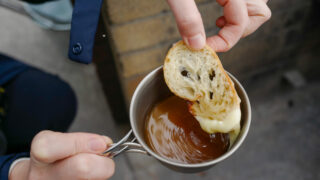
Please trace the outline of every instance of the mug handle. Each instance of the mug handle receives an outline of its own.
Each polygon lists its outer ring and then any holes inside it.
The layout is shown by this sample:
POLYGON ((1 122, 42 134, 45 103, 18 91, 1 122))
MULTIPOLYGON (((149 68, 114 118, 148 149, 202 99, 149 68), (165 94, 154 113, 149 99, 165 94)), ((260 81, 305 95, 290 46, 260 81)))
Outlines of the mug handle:
POLYGON ((149 155, 143 148, 140 144, 136 142, 136 138, 133 134, 133 130, 131 129, 121 140, 116 143, 112 144, 111 145, 107 150, 102 153, 103 156, 107 156, 108 157, 113 158, 119 155, 120 153, 125 152, 131 152, 144 154, 149 155), (129 140, 131 136, 132 138, 133 139, 129 140))

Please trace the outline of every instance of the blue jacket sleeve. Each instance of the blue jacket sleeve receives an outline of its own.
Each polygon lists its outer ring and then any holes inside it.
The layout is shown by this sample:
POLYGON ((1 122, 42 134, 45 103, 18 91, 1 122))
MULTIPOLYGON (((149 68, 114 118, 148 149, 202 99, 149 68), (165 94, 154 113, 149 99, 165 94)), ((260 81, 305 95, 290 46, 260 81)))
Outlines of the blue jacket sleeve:
POLYGON ((29 157, 29 153, 25 152, 26 153, 13 154, 2 156, 0 156, 0 179, 3 180, 8 180, 8 175, 10 166, 13 162, 15 160, 19 158, 25 157, 29 157))
POLYGON ((72 17, 70 36, 69 49, 68 55, 70 59, 79 62, 89 64, 87 63, 91 63, 95 36, 96 31, 98 23, 102 1, 103 0, 76 0, 74 6, 72 17))
POLYGON ((10 57, 6 56, 7 55, 0 54, 0 86, 2 86, 3 85, 16 76, 20 73, 28 69, 28 66, 20 62, 16 61, 10 57))

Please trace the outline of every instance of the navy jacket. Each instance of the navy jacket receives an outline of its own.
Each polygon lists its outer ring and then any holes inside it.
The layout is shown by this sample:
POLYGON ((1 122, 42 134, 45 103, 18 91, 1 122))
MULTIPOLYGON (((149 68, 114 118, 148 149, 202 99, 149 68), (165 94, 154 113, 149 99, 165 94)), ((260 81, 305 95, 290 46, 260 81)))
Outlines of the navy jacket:
MULTIPOLYGON (((102 0, 75 0, 72 18, 71 29, 70 36, 69 49, 68 55, 71 60, 79 62, 89 64, 92 60, 92 55, 95 35, 100 13, 101 6, 102 4, 102 0)), ((12 61, 12 59, 6 56, 0 54, 0 86, 2 86, 13 78, 20 73, 26 70, 28 66, 24 64, 17 61, 12 61)), ((23 157, 27 157, 30 153, 21 153, 19 154, 13 154, 4 156, 0 156, 0 179, 4 180, 8 179, 8 173, 11 163, 18 158, 23 157)), ((33 2, 42 2, 47 0, 30 0, 33 2)))

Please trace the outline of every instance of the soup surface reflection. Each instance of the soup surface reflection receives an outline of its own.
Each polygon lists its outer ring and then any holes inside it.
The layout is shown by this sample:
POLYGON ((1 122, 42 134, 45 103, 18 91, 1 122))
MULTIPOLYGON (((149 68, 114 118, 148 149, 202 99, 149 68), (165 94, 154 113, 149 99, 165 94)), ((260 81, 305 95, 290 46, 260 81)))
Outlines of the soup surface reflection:
POLYGON ((177 162, 188 163, 198 163, 212 160, 222 155, 228 150, 229 144, 229 135, 220 133, 209 134, 202 130, 198 122, 188 110, 188 102, 176 96, 171 96, 159 103, 153 108, 146 120, 145 136, 147 144, 153 151, 166 158, 177 162))

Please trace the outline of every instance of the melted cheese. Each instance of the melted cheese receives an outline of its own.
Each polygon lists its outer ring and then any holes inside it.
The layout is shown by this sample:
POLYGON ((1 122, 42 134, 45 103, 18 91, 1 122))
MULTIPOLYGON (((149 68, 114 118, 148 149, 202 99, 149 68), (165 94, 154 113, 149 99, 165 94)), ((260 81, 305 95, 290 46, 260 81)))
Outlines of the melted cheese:
POLYGON ((195 116, 195 118, 199 121, 201 128, 205 131, 209 133, 215 133, 219 132, 224 133, 229 133, 230 137, 230 144, 232 145, 236 139, 240 131, 240 128, 241 112, 239 105, 237 108, 235 108, 229 113, 228 114, 224 120, 215 120, 204 118, 200 116, 195 116))

